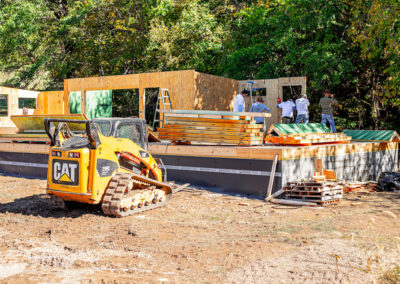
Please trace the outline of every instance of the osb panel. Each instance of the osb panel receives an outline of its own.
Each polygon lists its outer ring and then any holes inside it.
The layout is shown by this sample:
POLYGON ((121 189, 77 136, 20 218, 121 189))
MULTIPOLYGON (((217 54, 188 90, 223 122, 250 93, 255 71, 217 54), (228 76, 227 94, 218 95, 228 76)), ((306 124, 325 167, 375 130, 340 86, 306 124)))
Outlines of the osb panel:
POLYGON ((181 73, 182 77, 181 79, 182 81, 182 86, 181 93, 180 98, 181 96, 182 105, 185 107, 182 109, 194 109, 194 102, 195 98, 194 89, 194 73, 196 73, 192 70, 188 70, 190 71, 183 72, 181 73))
POLYGON ((64 84, 64 90, 70 92, 77 91, 81 91, 82 89, 89 90, 103 90, 126 89, 130 89, 139 88, 139 74, 130 74, 128 75, 107 76, 101 77, 91 77, 83 78, 67 79, 63 82, 67 81, 67 84, 64 84))
POLYGON ((194 109, 199 110, 231 110, 233 100, 237 90, 238 86, 238 81, 231 79, 207 74, 196 72, 195 71, 194 90, 195 95, 194 100, 194 109))
POLYGON ((45 105, 46 105, 45 101, 46 95, 43 93, 39 93, 37 99, 37 103, 36 108, 34 112, 34 115, 39 115, 46 114, 45 105))
POLYGON ((279 95, 282 99, 283 93, 283 89, 281 89, 285 86, 301 86, 302 88, 301 92, 304 93, 306 93, 306 77, 289 77, 285 78, 279 78, 279 95))
MULTIPOLYGON (((182 87, 185 82, 182 81, 182 72, 178 71, 174 71, 170 72, 167 72, 168 77, 169 75, 169 80, 170 84, 168 89, 170 94, 173 109, 184 109, 185 107, 183 100, 182 87)), ((188 82, 186 83, 192 84, 192 82, 188 82)))
POLYGON ((246 88, 247 82, 250 81, 254 82, 254 84, 252 84, 252 88, 267 88, 267 81, 274 80, 279 80, 277 79, 268 79, 270 80, 264 79, 260 79, 262 80, 244 80, 238 81, 239 84, 238 91, 240 91, 246 88))
POLYGON ((281 110, 276 108, 277 102, 277 100, 279 96, 279 90, 278 92, 279 86, 279 81, 276 79, 269 79, 271 80, 267 80, 267 95, 265 103, 268 108, 270 108, 271 112, 271 118, 267 119, 267 129, 269 128, 271 124, 278 123, 280 122, 281 112, 281 110))
POLYGON ((158 72, 154 72, 156 73, 145 73, 139 74, 139 88, 158 88, 160 84, 160 73, 158 72))
POLYGON ((62 91, 51 91, 49 92, 43 92, 39 93, 37 101, 37 107, 35 111, 34 112, 35 115, 53 115, 64 114, 63 101, 64 92, 62 91))
POLYGON ((23 95, 28 95, 27 97, 31 96, 36 97, 38 93, 38 92, 26 90, 12 88, 4 87, 0 87, 0 94, 7 94, 8 96, 8 117, 0 117, 0 126, 3 127, 15 127, 14 123, 10 120, 9 116, 14 115, 18 115, 22 113, 22 112, 23 111, 18 109, 18 98, 21 97, 26 97, 23 95))

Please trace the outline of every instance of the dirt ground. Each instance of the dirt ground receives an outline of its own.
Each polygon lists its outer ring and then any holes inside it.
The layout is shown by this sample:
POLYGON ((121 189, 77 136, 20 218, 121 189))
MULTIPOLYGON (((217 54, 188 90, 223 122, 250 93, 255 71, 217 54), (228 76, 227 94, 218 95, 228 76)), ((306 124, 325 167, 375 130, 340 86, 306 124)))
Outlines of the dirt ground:
POLYGON ((76 206, 71 211, 53 210, 43 192, 47 181, 0 176, 0 283, 159 283, 163 282, 178 283, 370 283, 379 282, 384 271, 400 261, 400 193, 373 193, 366 195, 350 194, 340 204, 322 208, 297 208, 268 204, 262 201, 239 196, 219 194, 200 189, 183 191, 175 194, 168 206, 134 216, 118 219, 104 216, 97 206, 76 206), (239 204, 248 202, 249 206, 239 204))

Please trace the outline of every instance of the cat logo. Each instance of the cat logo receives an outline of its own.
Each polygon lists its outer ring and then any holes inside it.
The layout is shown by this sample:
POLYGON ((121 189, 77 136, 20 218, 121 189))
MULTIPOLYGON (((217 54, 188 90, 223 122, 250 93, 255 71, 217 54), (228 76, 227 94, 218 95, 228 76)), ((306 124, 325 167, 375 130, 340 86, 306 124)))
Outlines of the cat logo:
POLYGON ((52 179, 53 183, 65 184, 70 185, 77 185, 79 181, 79 166, 78 162, 74 161, 54 160, 53 159, 52 174, 52 179))

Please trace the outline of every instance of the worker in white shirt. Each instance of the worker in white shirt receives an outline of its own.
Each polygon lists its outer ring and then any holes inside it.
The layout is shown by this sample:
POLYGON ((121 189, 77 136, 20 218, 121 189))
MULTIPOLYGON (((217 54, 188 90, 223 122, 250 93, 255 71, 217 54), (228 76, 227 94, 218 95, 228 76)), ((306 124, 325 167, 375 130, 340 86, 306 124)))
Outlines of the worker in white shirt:
POLYGON ((233 111, 236 112, 244 112, 245 110, 245 102, 244 98, 248 95, 249 91, 245 89, 243 89, 241 93, 236 95, 234 100, 234 104, 233 111))
POLYGON ((304 93, 301 97, 296 100, 296 105, 297 115, 295 124, 296 123, 308 123, 309 121, 308 107, 310 104, 307 98, 307 95, 305 94, 304 93))
POLYGON ((294 111, 296 108, 296 106, 294 102, 290 99, 287 101, 282 102, 282 101, 279 97, 278 100, 277 108, 281 108, 282 110, 282 122, 283 124, 287 124, 292 123, 294 116, 294 111))

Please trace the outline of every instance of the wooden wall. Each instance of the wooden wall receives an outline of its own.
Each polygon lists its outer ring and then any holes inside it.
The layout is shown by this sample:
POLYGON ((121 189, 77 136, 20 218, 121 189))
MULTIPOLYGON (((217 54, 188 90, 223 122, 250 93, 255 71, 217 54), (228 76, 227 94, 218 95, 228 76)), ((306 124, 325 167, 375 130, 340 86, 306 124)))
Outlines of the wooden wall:
MULTIPOLYGON (((169 90, 172 103, 174 109, 194 109, 229 110, 232 104, 237 88, 237 81, 222 77, 196 72, 193 70, 186 70, 184 71, 176 71, 147 73, 113 76, 67 79, 64 82, 64 111, 67 115, 69 111, 68 104, 69 93, 75 91, 79 91, 83 94, 90 90, 139 89, 139 114, 141 118, 145 117, 144 109, 146 88, 161 88, 169 90)), ((81 96, 83 106, 85 101, 83 96, 81 96)))
MULTIPOLYGON (((34 91, 25 90, 13 88, 4 87, 0 87, 0 94, 4 94, 8 95, 8 116, 0 117, 0 127, 2 128, 1 132, 3 133, 14 132, 15 125, 10 118, 11 115, 22 115, 22 109, 18 109, 18 98, 36 98, 39 93, 34 91)), ((29 110, 30 113, 33 113, 33 110, 29 110)))
POLYGON ((81 92, 81 99, 82 111, 85 112, 85 97, 86 91, 93 90, 105 90, 128 89, 139 89, 139 116, 144 119, 145 115, 144 111, 145 99, 145 88, 159 88, 168 89, 170 94, 172 103, 174 108, 185 108, 187 102, 193 91, 194 70, 186 70, 184 71, 179 71, 161 72, 134 74, 113 76, 95 77, 68 79, 64 80, 64 112, 69 114, 68 101, 70 92, 76 91, 81 92))
POLYGON ((187 98, 185 102, 185 106, 197 110, 214 110, 229 111, 233 109, 233 104, 234 98, 237 93, 238 86, 238 82, 239 81, 223 77, 196 72, 194 72, 194 98, 187 98))
POLYGON ((37 101, 37 106, 33 114, 36 115, 53 115, 64 114, 64 100, 63 102, 64 91, 51 91, 47 92, 41 92, 38 94, 37 101))
MULTIPOLYGON (((252 81, 255 83, 251 86, 254 88, 262 88, 266 89, 266 97, 264 97, 264 102, 267 107, 271 109, 271 117, 267 120, 269 124, 281 123, 281 110, 276 108, 277 100, 279 98, 283 99, 283 86, 301 86, 302 88, 301 92, 306 94, 306 77, 289 77, 285 78, 270 79, 256 80, 245 80, 239 81, 238 88, 238 92, 246 88, 246 84, 248 81, 252 81)), ((246 100, 246 108, 251 105, 249 96, 246 100)), ((267 129, 269 126, 267 124, 267 129)), ((255 98, 252 99, 255 101, 255 98)))

